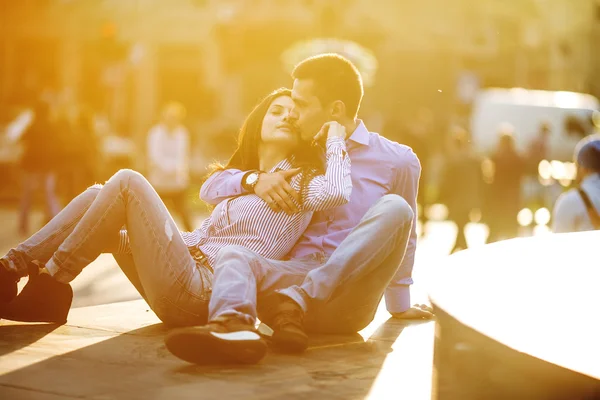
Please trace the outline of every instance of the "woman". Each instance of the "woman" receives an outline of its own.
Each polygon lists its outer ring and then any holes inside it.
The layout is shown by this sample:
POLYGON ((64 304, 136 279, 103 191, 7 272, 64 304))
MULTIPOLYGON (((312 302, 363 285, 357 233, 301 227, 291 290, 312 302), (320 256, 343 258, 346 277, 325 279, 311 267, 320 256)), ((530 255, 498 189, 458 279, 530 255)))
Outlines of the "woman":
POLYGON ((342 155, 328 158, 325 174, 318 150, 301 141, 288 116, 293 106, 289 89, 279 89, 268 96, 250 113, 241 130, 239 145, 228 165, 250 165, 265 171, 298 169, 290 185, 300 190, 302 211, 291 215, 274 212, 254 194, 244 194, 222 201, 197 231, 181 235, 166 208, 153 188, 143 176, 131 170, 118 171, 104 186, 95 185, 77 197, 55 218, 47 225, 0 260, 0 317, 23 321, 40 321, 65 323, 73 294, 68 283, 102 252, 112 252, 120 267, 161 320, 167 324, 180 326, 205 324, 212 285, 213 271, 211 266, 220 249, 230 245, 243 245, 268 257, 281 258, 289 251, 308 224, 313 210, 336 206, 348 201, 351 192, 350 165, 342 135, 328 138, 327 152, 342 155), (30 282, 15 300, 16 281, 29 271, 30 282))

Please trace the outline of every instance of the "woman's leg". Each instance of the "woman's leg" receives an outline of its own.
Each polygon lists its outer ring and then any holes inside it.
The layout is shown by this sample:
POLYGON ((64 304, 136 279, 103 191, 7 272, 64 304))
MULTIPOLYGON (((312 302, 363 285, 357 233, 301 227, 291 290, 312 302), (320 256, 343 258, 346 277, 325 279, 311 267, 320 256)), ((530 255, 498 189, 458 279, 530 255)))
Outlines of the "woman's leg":
POLYGON ((74 199, 47 224, 34 234, 16 247, 10 250, 2 259, 11 271, 15 273, 20 277, 28 276, 28 264, 33 260, 38 260, 45 264, 66 238, 72 231, 77 223, 81 219, 92 203, 101 189, 102 185, 93 185, 74 199))
POLYGON ((131 256, 139 284, 148 303, 160 319, 172 325, 194 325, 206 323, 213 275, 205 268, 197 266, 165 206, 153 188, 141 174, 130 170, 121 170, 111 178, 102 188, 93 203, 74 229, 48 261, 46 267, 58 282, 68 283, 73 279, 106 248, 105 238, 117 237, 123 225, 127 226, 127 235, 130 242, 131 256))

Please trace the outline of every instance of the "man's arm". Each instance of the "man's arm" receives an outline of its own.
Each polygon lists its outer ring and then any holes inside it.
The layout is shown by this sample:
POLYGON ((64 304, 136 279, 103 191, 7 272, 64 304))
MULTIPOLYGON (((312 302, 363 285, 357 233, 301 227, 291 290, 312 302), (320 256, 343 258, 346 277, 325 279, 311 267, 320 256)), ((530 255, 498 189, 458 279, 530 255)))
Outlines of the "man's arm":
POLYGON ((413 151, 409 149, 402 157, 396 171, 396 176, 392 189, 392 193, 399 195, 404 198, 414 212, 414 217, 413 224, 405 255, 401 264, 397 272, 385 292, 386 305, 389 312, 396 315, 406 312, 411 309, 410 286, 413 282, 412 277, 412 273, 415 255, 417 238, 416 226, 417 222, 417 198, 418 188, 421 172, 421 166, 417 157, 413 151))
POLYGON ((248 193, 246 191, 242 186, 241 181, 246 172, 236 169, 229 169, 214 172, 203 184, 200 191, 200 198, 207 203, 214 205, 218 204, 225 199, 242 194, 248 193))

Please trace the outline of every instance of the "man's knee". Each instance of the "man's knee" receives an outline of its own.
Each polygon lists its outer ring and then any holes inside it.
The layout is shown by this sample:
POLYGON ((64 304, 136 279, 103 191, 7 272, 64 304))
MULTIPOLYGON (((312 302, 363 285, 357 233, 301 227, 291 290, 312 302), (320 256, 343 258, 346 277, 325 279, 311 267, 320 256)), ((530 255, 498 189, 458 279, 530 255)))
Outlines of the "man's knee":
POLYGON ((405 199, 400 196, 393 194, 389 194, 384 196, 377 202, 375 206, 380 214, 384 219, 384 220, 392 222, 396 224, 401 224, 412 223, 414 216, 414 212, 405 199))

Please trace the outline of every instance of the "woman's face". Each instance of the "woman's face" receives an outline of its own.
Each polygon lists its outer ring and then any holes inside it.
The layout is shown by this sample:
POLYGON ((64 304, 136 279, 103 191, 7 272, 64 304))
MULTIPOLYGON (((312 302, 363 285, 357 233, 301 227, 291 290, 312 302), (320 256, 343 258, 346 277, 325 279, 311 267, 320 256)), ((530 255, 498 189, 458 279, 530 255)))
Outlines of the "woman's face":
POLYGON ((261 134, 261 139, 263 143, 268 143, 279 144, 283 146, 290 147, 296 146, 300 139, 297 129, 290 117, 290 113, 295 105, 290 96, 280 96, 271 103, 263 119, 261 134))

